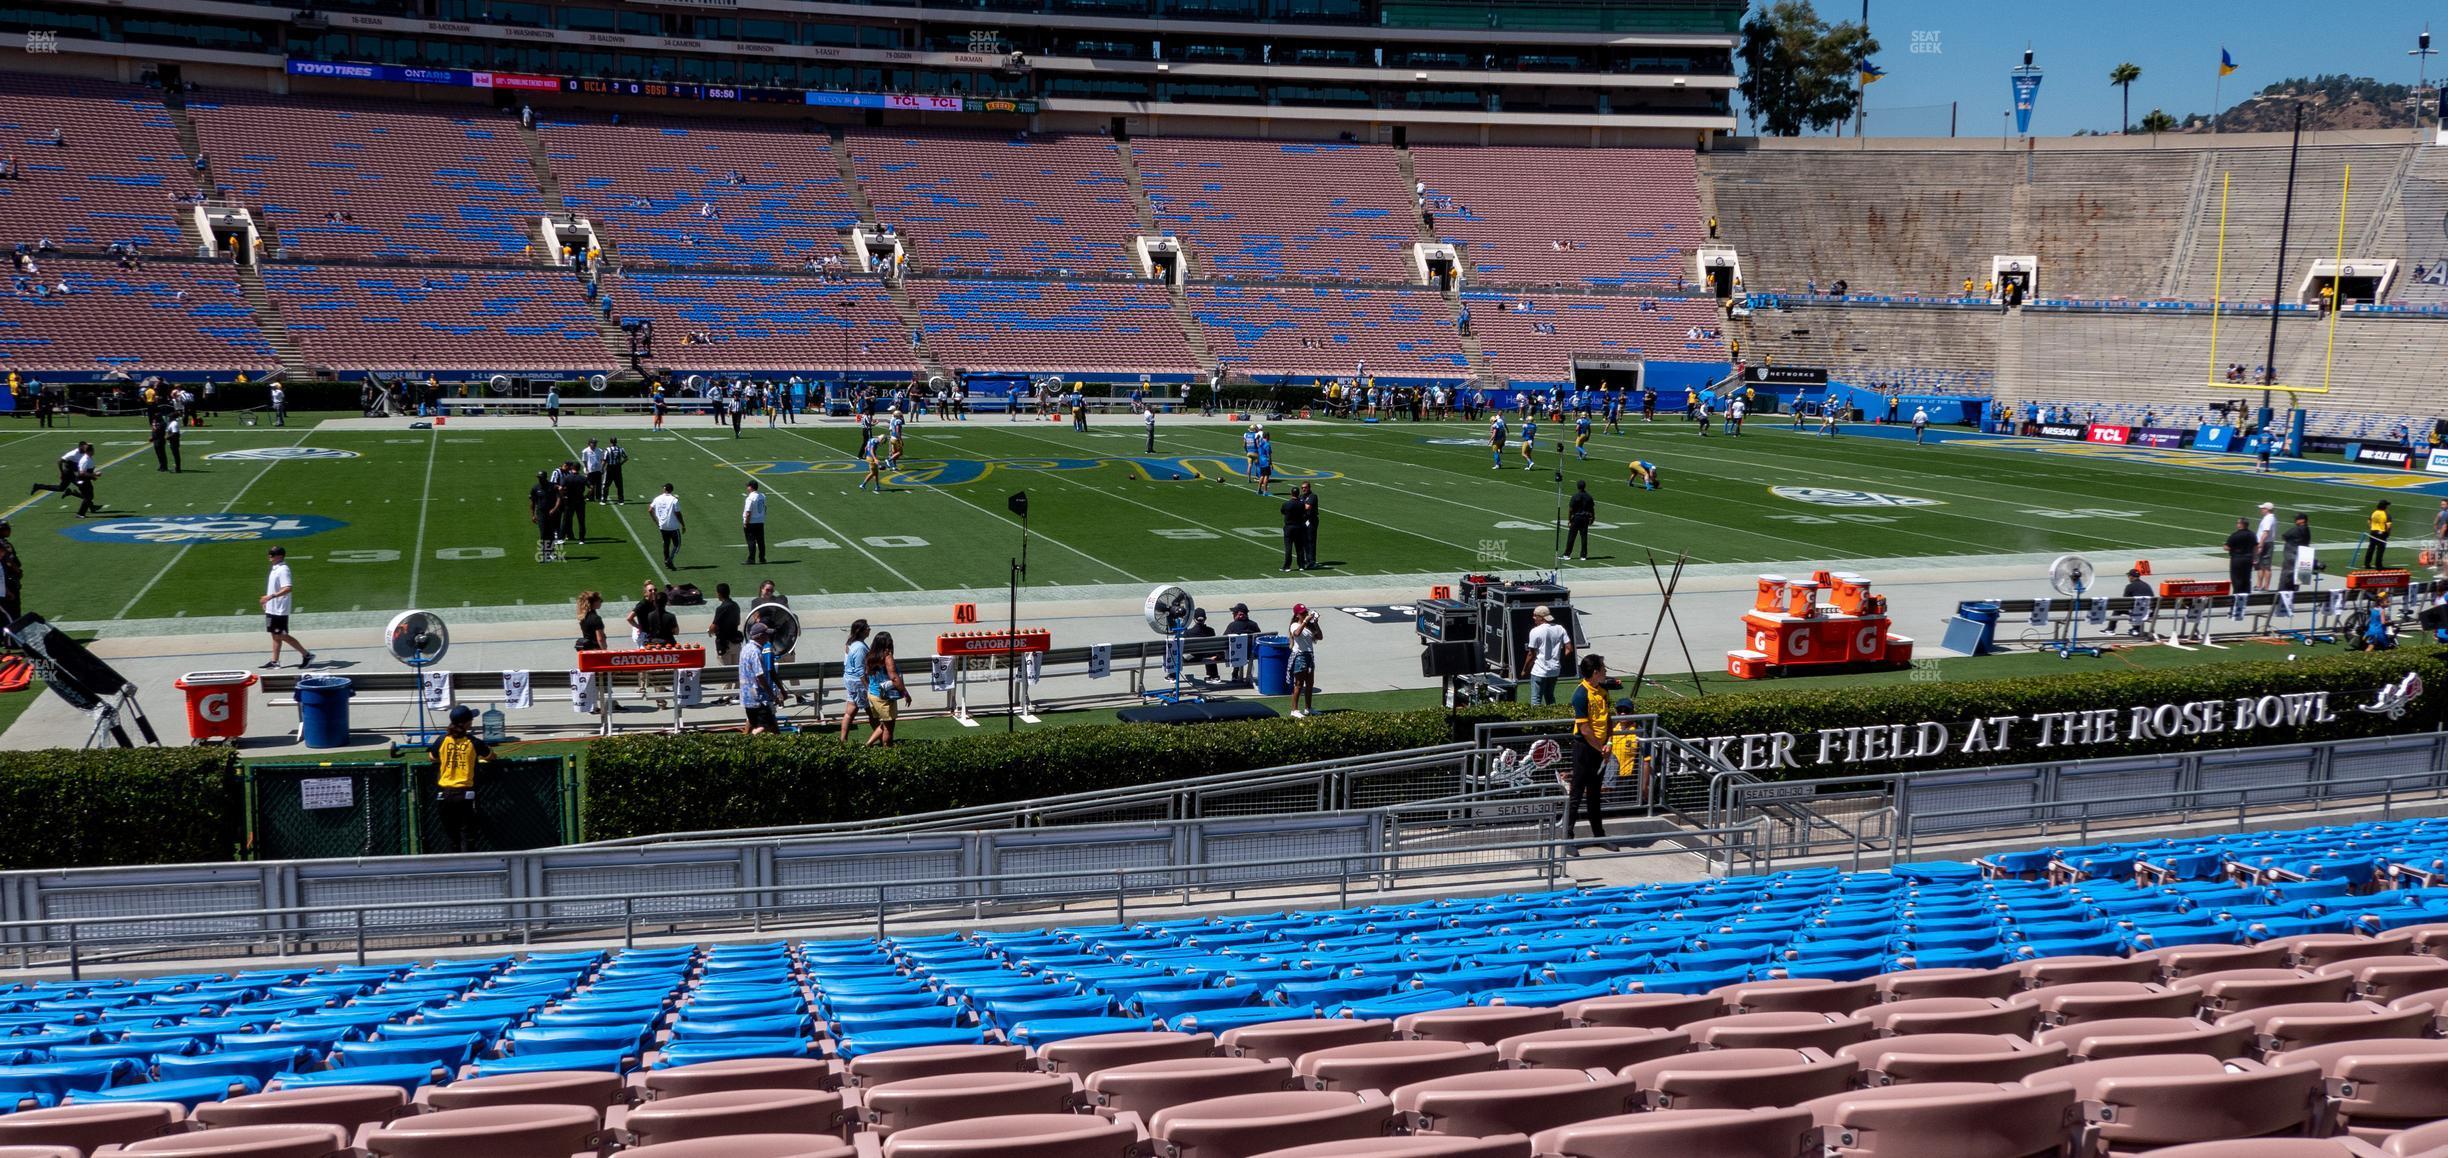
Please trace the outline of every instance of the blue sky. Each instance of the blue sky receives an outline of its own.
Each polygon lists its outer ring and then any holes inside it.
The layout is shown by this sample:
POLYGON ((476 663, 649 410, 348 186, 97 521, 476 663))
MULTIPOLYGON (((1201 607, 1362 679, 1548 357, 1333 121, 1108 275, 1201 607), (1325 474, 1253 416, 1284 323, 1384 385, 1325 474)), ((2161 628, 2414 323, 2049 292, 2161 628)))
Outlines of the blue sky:
MULTIPOLYGON (((2335 0, 2328 3, 2206 2, 2202 0, 2053 0, 2008 4, 1958 0, 1870 0, 1870 24, 1883 49, 1874 59, 1888 74, 1869 89, 1869 131, 1873 134, 1944 135, 1949 101, 1959 102, 1958 132, 1969 137, 1997 133, 2010 104, 2007 74, 2028 42, 2045 77, 2032 121, 2034 134, 2060 136, 2086 129, 2113 132, 2119 119, 2118 91, 2106 83, 2108 71, 2123 60, 2144 70, 2131 92, 2134 120, 2156 106, 2174 115, 2211 111, 2220 47, 2232 53, 2239 70, 2224 81, 2223 102, 2229 104, 2271 82, 2289 77, 2347 72, 2410 85, 2416 78, 2415 59, 2405 54, 2427 21, 2435 31, 2435 46, 2448 53, 2448 3, 2335 0), (1913 52, 1916 30, 1935 51, 1913 52)), ((1830 21, 1860 19, 1860 0, 1815 0, 1820 16, 1830 21)), ((2448 54, 2429 61, 2434 83, 2448 70, 2448 54)))

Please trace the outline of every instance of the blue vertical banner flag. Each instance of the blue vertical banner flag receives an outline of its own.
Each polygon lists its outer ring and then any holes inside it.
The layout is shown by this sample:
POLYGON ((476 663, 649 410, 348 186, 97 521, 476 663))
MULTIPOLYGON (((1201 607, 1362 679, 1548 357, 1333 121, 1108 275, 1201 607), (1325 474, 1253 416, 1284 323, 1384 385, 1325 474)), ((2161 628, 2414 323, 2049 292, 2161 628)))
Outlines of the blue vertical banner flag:
POLYGON ((2035 68, 2020 68, 2011 73, 2014 118, 2018 134, 2028 135, 2033 109, 2042 78, 2041 72, 2035 68))

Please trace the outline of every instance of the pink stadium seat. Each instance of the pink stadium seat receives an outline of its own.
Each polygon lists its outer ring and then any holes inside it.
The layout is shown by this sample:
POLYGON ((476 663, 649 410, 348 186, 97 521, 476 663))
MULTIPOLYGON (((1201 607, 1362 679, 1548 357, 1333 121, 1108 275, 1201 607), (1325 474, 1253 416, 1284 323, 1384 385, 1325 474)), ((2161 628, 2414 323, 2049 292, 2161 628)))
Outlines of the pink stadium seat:
POLYGON ((1667 1155, 1707 1155, 1711 1158, 1794 1158, 1809 1151, 1814 1124, 1810 1112, 1799 1109, 1667 1109, 1584 1121, 1544 1131, 1532 1138, 1532 1151, 1541 1158, 1656 1158, 1667 1155))
POLYGON ((0 1146, 64 1146, 87 1152, 107 1145, 132 1142, 168 1132, 185 1118, 184 1108, 174 1103, 144 1102, 116 1102, 73 1105, 0 1114, 0 1146))

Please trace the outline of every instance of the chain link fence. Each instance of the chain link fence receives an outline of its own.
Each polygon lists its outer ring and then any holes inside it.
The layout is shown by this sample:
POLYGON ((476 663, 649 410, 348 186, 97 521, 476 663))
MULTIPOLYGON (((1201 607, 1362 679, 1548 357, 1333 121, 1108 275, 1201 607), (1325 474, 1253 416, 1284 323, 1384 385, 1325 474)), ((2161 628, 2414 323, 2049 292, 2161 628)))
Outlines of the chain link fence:
MULTIPOLYGON (((306 764, 256 764, 243 769, 250 853, 260 860, 320 859, 404 855, 446 851, 436 797, 435 767, 429 762, 373 760, 306 764)), ((509 851, 572 844, 577 838, 576 776, 561 757, 504 758, 479 770, 474 851, 509 851)))

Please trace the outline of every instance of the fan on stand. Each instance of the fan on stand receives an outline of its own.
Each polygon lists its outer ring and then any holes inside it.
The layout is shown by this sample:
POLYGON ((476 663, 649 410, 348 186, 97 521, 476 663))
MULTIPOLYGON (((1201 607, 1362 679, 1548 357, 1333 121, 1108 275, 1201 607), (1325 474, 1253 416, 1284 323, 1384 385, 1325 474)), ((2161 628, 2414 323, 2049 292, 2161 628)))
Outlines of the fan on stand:
POLYGON ((1196 608, 1195 599, 1180 586, 1168 585, 1154 589, 1147 598, 1144 609, 1145 619, 1152 630, 1168 638, 1172 686, 1169 690, 1146 692, 1147 698, 1170 704, 1205 702, 1203 694, 1183 691, 1187 665, 1186 635, 1196 608))
MULTIPOLYGON (((801 627, 795 615, 786 605, 779 603, 762 603, 751 607, 746 613, 741 627, 744 633, 751 625, 762 624, 769 634, 764 642, 764 669, 771 674, 781 658, 792 654, 800 637, 801 627)), ((863 689, 845 687, 845 694, 854 697, 863 694, 863 689)), ((778 693, 785 690, 780 679, 774 676, 773 684, 778 693)), ((817 703, 816 725, 822 726, 821 704, 817 703)), ((787 695, 777 695, 777 702, 787 702, 787 695)))
MULTIPOLYGON (((447 652, 449 644, 448 628, 439 615, 428 611, 412 610, 397 615, 386 628, 385 647, 391 657, 421 675, 422 670, 438 662, 447 652)), ((413 743, 429 743, 442 732, 429 726, 427 700, 420 678, 415 694, 418 724, 410 736, 413 743)), ((392 752, 396 757, 400 746, 393 744, 392 752)))
POLYGON ((2067 638, 2044 645, 2045 649, 2057 651, 2061 658, 2070 658, 2076 655, 2097 657, 2103 654, 2100 647, 2080 645, 2079 634, 2083 614, 2082 597, 2096 579, 2096 566, 2085 557, 2069 554, 2057 557, 2050 566, 2048 576, 2051 589, 2072 600, 2073 606, 2069 619, 2069 634, 2067 638))

